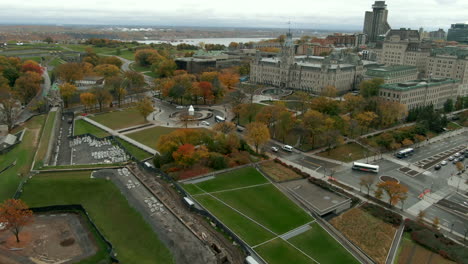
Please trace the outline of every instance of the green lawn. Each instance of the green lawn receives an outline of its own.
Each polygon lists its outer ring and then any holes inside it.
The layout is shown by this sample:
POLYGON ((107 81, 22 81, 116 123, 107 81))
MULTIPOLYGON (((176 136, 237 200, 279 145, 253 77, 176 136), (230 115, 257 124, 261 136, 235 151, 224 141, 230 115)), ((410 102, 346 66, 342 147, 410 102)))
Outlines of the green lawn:
POLYGON ((188 187, 187 191, 192 194, 201 193, 203 192, 197 186, 207 192, 211 192, 230 189, 248 186, 260 184, 269 182, 265 177, 264 177, 254 168, 249 166, 244 168, 239 169, 229 172, 221 174, 216 175, 214 179, 209 180, 198 183, 194 186, 194 184, 185 184, 183 188, 188 187))
POLYGON ((236 209, 278 234, 282 234, 307 223, 314 219, 294 203, 274 186, 271 184, 249 188, 212 194, 236 209))
MULTIPOLYGON (((266 106, 266 105, 254 103, 253 109, 252 111, 253 115, 252 116, 252 120, 250 121, 254 122, 255 120, 256 115, 262 108, 266 106)), ((244 114, 242 114, 240 115, 239 124, 243 126, 244 126, 248 124, 249 122, 248 116, 244 114)))
POLYGON ((81 119, 74 121, 74 135, 80 135, 88 133, 100 138, 109 136, 109 134, 105 131, 97 127, 82 119, 81 119))
POLYGON ((136 108, 127 108, 120 111, 119 110, 106 113, 97 115, 89 118, 103 125, 116 130, 134 126, 146 123, 146 119, 140 114, 136 108))
MULTIPOLYGON (((115 56, 119 56, 125 59, 132 60, 134 60, 135 56, 135 53, 129 50, 121 50, 121 54, 115 56)), ((116 54, 115 52, 114 54, 116 54)))
MULTIPOLYGON (((26 129, 23 141, 8 152, 0 155, 0 171, 11 164, 16 160, 16 165, 1 173, 0 176, 0 202, 12 197, 17 189, 22 177, 27 176, 28 173, 32 164, 37 147, 42 128, 46 118, 45 114, 31 118, 25 125, 26 129)), ((25 127, 21 127, 14 131, 14 134, 25 127)))
POLYGON ((140 65, 136 63, 132 63, 131 65, 130 63, 130 68, 135 71, 140 72, 142 72, 151 71, 151 68, 149 67, 144 66, 140 66, 140 65))
POLYGON ((361 159, 366 158, 366 156, 373 156, 375 153, 367 149, 358 144, 354 143, 350 143, 348 144, 344 144, 337 147, 329 151, 326 151, 316 154, 323 157, 341 161, 344 162, 349 162, 361 159))
POLYGON ((158 263, 164 264, 173 263, 173 259, 169 251, 161 242, 151 228, 144 220, 142 216, 133 208, 129 204, 118 188, 110 181, 103 179, 90 179, 90 172, 67 172, 69 173, 39 174, 34 177, 25 185, 23 194, 21 198, 31 207, 35 207, 62 204, 81 204, 87 211, 92 219, 103 234, 114 246, 119 260, 123 263, 153 264, 158 263))
POLYGON ((316 223, 311 224, 312 229, 309 230, 301 234, 289 239, 288 241, 309 255, 322 264, 326 264, 343 263, 352 264, 354 263, 359 264, 359 262, 344 248, 332 237, 321 227, 316 223))
POLYGON ((114 138, 121 143, 133 156, 139 160, 143 160, 149 158, 153 156, 152 154, 145 151, 135 146, 120 138, 116 137, 114 138))
POLYGON ((447 129, 452 130, 454 130, 462 128, 463 127, 458 124, 454 122, 450 122, 449 124, 448 122, 447 129))
POLYGON ((144 129, 137 132, 127 134, 125 135, 139 142, 152 148, 156 148, 156 143, 160 136, 163 135, 168 134, 172 132, 178 128, 160 127, 152 127, 150 128, 144 129))
POLYGON ((253 246, 273 238, 274 234, 268 231, 262 227, 252 222, 248 219, 228 207, 219 201, 207 195, 203 195, 201 196, 197 196, 196 198, 205 208, 211 212, 220 220, 225 224, 235 233, 239 236, 247 243, 251 246, 253 246))
POLYGON ((51 134, 54 127, 55 119, 57 112, 49 112, 44 127, 43 133, 42 133, 39 145, 35 159, 35 168, 38 168, 42 166, 47 152, 50 140, 52 135, 51 134))
POLYGON ((65 62, 61 59, 62 58, 57 57, 55 58, 47 64, 49 65, 47 66, 51 66, 56 67, 62 64, 63 63, 65 62))
POLYGON ((302 264, 312 264, 316 263, 311 259, 298 251, 292 246, 281 239, 278 238, 270 242, 255 248, 255 251, 270 264, 283 264, 287 263, 302 264))

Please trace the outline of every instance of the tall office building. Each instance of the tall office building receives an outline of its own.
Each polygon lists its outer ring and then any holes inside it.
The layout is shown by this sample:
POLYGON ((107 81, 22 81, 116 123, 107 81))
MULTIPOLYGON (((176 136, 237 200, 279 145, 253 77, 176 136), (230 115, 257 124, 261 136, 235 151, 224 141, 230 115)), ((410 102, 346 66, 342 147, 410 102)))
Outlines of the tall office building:
POLYGON ((458 23, 456 24, 452 24, 450 29, 448 31, 447 40, 450 41, 455 41, 464 43, 468 43, 468 24, 458 23))
POLYGON ((387 21, 388 11, 386 8, 387 6, 384 1, 375 1, 374 5, 372 5, 373 11, 366 11, 365 16, 363 32, 368 35, 368 42, 376 42, 379 35, 383 35, 391 28, 387 21))

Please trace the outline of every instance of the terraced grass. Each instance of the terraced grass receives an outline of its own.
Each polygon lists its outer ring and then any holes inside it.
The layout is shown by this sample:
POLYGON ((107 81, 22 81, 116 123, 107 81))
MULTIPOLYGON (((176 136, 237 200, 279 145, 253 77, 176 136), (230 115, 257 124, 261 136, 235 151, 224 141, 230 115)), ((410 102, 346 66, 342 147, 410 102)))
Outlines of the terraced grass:
POLYGON ((25 185, 23 194, 21 198, 31 207, 47 206, 61 204, 81 204, 87 211, 90 217, 104 235, 114 246, 119 260, 123 263, 153 264, 158 263, 174 263, 173 258, 168 250, 158 238, 149 225, 143 218, 128 202, 117 187, 110 181, 103 179, 90 178, 90 171, 86 172, 70 172, 39 174, 34 177, 25 185))
POLYGON ((256 245, 263 242, 269 240, 275 236, 270 232, 258 225, 252 222, 240 214, 234 211, 230 208, 217 200, 207 195, 203 195, 196 198, 202 205, 216 216, 220 220, 225 224, 234 232, 250 245, 256 245))
POLYGON ((116 137, 115 139, 121 143, 133 156, 139 160, 144 160, 153 156, 152 154, 141 149, 132 144, 131 144, 124 140, 120 138, 116 137))
POLYGON ((231 206, 235 208, 251 218, 265 226, 277 234, 282 234, 307 223, 314 219, 294 203, 274 186, 271 184, 250 188, 233 191, 223 192, 212 194, 231 206))
MULTIPOLYGON (((214 179, 212 179, 195 184, 202 189, 207 192, 211 192, 230 189, 243 187, 260 184, 266 183, 269 181, 259 173, 255 168, 251 167, 247 167, 225 173, 216 175, 214 179)), ((192 194, 203 192, 198 188, 189 187, 188 191, 192 194), (195 193, 191 193, 192 190, 195 193)), ((192 184, 185 184, 185 186, 189 186, 192 184)))
POLYGON ((312 223, 311 226, 313 228, 307 231, 288 240, 290 242, 310 256, 313 256, 314 259, 322 264, 332 264, 336 263, 359 264, 359 262, 343 247, 333 238, 321 227, 316 223, 312 223))
POLYGON ((305 255, 296 250, 294 247, 287 243, 283 239, 278 238, 270 242, 260 246, 255 249, 257 253, 261 255, 269 264, 283 264, 287 263, 302 264, 318 264, 305 255))
POLYGON ((16 165, 1 173, 0 176, 0 202, 12 197, 22 179, 27 176, 30 170, 38 144, 42 128, 46 118, 45 114, 31 118, 25 125, 14 130, 13 133, 15 133, 25 128, 26 128, 25 134, 22 142, 15 146, 13 149, 6 153, 0 155, 0 170, 2 170, 11 164, 16 161, 16 165))

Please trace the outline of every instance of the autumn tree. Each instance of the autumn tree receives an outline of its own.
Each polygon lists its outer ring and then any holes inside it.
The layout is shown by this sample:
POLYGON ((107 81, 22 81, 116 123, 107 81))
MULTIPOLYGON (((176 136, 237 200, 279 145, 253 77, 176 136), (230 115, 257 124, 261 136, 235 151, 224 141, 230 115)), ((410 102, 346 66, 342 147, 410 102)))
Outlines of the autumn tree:
MULTIPOLYGON (((6 84, 2 85, 0 83, 0 123, 6 124, 8 127, 8 131, 11 131, 15 123, 17 114, 18 114, 19 104, 17 100, 13 97, 13 93, 10 87, 6 84)), ((0 77, 0 79, 4 77, 0 77)))
POLYGON ((113 77, 111 76, 116 76, 120 73, 120 69, 116 66, 111 64, 100 64, 102 65, 97 65, 94 69, 94 71, 97 75, 102 76, 106 78, 113 77))
POLYGON ((229 72, 225 72, 219 75, 219 79, 223 85, 227 87, 229 89, 231 89, 239 83, 239 75, 235 73, 229 72))
POLYGON ((360 180, 359 185, 365 187, 367 190, 367 195, 369 196, 370 191, 372 186, 374 183, 376 179, 377 178, 373 175, 365 175, 360 178, 360 180))
POLYGON ((350 93, 344 95, 344 101, 343 106, 344 104, 344 109, 348 112, 352 114, 358 113, 362 111, 362 110, 365 106, 365 100, 362 96, 358 95, 354 95, 350 93))
POLYGON ((40 74, 38 75, 42 75, 42 74, 44 70, 36 61, 30 60, 28 60, 24 62, 21 68, 21 71, 24 72, 34 72, 40 74))
POLYGON ((152 49, 139 49, 135 54, 135 62, 141 66, 145 67, 146 66, 151 66, 158 58, 160 56, 156 50, 152 49))
POLYGON ((219 77, 220 73, 216 71, 212 71, 214 72, 203 72, 200 76, 200 81, 204 81, 212 83, 215 79, 219 77))
POLYGON ((120 69, 123 63, 118 57, 112 56, 104 56, 106 57, 101 57, 99 60, 99 64, 108 64, 113 65, 119 68, 120 69))
POLYGON ((142 99, 144 100, 139 101, 136 105, 136 108, 140 114, 141 114, 145 121, 147 116, 154 111, 153 103, 149 97, 146 97, 142 99))
POLYGON ((321 96, 319 97, 315 97, 310 101, 310 105, 312 109, 316 110, 324 114, 333 115, 338 115, 340 111, 339 106, 339 102, 332 99, 325 97, 321 96))
POLYGON ((200 94, 203 98, 204 102, 205 105, 207 100, 212 100, 214 99, 213 90, 212 92, 213 86, 210 82, 206 81, 199 81, 198 84, 200 94))
POLYGON ((438 229, 439 227, 440 221, 438 217, 437 216, 433 219, 432 226, 433 228, 438 229))
POLYGON ((337 96, 338 95, 338 91, 336 87, 335 86, 327 85, 322 90, 322 91, 321 95, 327 97, 331 97, 333 98, 337 96))
POLYGON ((19 234, 22 228, 33 221, 33 213, 26 204, 21 200, 13 199, 9 199, 3 202, 5 203, 0 204, 0 222, 4 224, 4 228, 11 231, 15 235, 17 244, 20 243, 19 234))
POLYGON ((66 82, 74 84, 77 80, 82 80, 85 74, 85 70, 84 68, 85 64, 77 63, 66 63, 60 65, 56 67, 55 71, 58 78, 63 81, 66 82))
POLYGON ((112 96, 108 90, 104 88, 100 87, 96 87, 93 89, 93 93, 95 97, 95 99, 99 106, 100 112, 102 111, 102 106, 112 101, 112 96))
POLYGON ((405 196, 408 191, 408 189, 406 186, 394 181, 385 181, 377 184, 377 188, 382 190, 386 193, 389 198, 388 202, 390 206, 396 204, 400 201, 403 196, 405 196))
POLYGON ((258 148, 269 140, 270 140, 270 135, 268 127, 264 124, 259 122, 252 122, 246 126, 246 131, 245 136, 247 141, 255 146, 256 152, 259 153, 258 148))
POLYGON ((152 71, 160 78, 170 77, 174 75, 174 72, 177 68, 177 66, 173 59, 162 59, 157 62, 153 63, 152 67, 152 71))
POLYGON ((240 115, 242 111, 242 106, 246 98, 246 95, 241 91, 237 90, 232 92, 228 95, 230 104, 231 104, 232 110, 234 113, 237 120, 237 124, 239 124, 240 120, 240 115))
POLYGON ((377 106, 376 113, 378 116, 378 122, 381 127, 389 127, 399 121, 405 119, 408 113, 406 105, 397 102, 393 102, 385 100, 377 100, 377 106))
POLYGON ((80 94, 80 100, 81 104, 85 107, 85 111, 95 104, 96 102, 96 97, 94 94, 89 92, 85 92, 80 94))
POLYGON ((383 191, 382 188, 376 188, 378 189, 374 190, 374 194, 375 198, 380 199, 378 200, 382 199, 383 195, 383 191))
POLYGON ((307 134, 311 139, 312 146, 316 145, 315 144, 315 140, 316 136, 322 133, 326 130, 325 125, 325 116, 321 113, 315 110, 308 110, 304 115, 302 119, 302 126, 307 133, 307 134))
POLYGON ((405 147, 410 146, 414 144, 414 143, 411 139, 407 138, 406 138, 400 143, 405 147))
POLYGON ((128 83, 123 77, 119 76, 114 76, 106 79, 105 86, 106 88, 110 90, 114 98, 118 101, 118 106, 120 107, 121 106, 121 102, 125 97, 127 93, 126 87, 128 87, 128 83))
POLYGON ((463 162, 459 162, 461 161, 458 162, 455 164, 458 171, 460 172, 464 170, 465 169, 464 166, 463 162))
POLYGON ((236 130, 236 126, 234 123, 225 121, 227 122, 221 122, 216 124, 213 128, 214 131, 217 131, 226 134, 228 134, 236 130))
POLYGON ((375 112, 365 111, 367 112, 362 112, 356 115, 356 119, 361 127, 361 134, 363 133, 362 128, 365 128, 367 132, 368 129, 374 121, 374 120, 378 118, 377 114, 373 113, 375 112))
POLYGON ((66 108, 68 107, 70 98, 74 95, 77 90, 77 88, 75 85, 68 83, 64 83, 59 86, 60 93, 64 101, 65 106, 66 108))
POLYGON ((190 144, 182 144, 172 155, 177 164, 187 167, 188 167, 192 165, 200 159, 208 157, 208 151, 205 146, 201 145, 196 147, 194 145, 190 144))
POLYGON ((285 138, 289 131, 293 129, 295 123, 295 119, 293 115, 290 111, 284 111, 279 114, 279 115, 277 123, 277 128, 279 135, 279 137, 281 137, 283 142, 285 142, 285 138))
POLYGON ((145 85, 145 80, 143 74, 140 73, 135 71, 125 71, 123 75, 124 80, 126 85, 124 86, 128 89, 134 92, 140 92, 141 90, 145 85))
POLYGON ((16 80, 14 92, 21 100, 25 105, 31 101, 37 94, 40 90, 40 85, 42 81, 42 76, 35 72, 26 72, 20 77, 16 80))
POLYGON ((426 215, 426 211, 422 210, 420 210, 417 216, 417 221, 420 223, 424 223, 424 219, 426 215))
POLYGON ((361 82, 359 86, 360 90, 360 94, 365 98, 373 97, 374 96, 378 96, 378 94, 380 86, 384 84, 384 80, 380 78, 376 78, 369 80, 365 80, 361 82))

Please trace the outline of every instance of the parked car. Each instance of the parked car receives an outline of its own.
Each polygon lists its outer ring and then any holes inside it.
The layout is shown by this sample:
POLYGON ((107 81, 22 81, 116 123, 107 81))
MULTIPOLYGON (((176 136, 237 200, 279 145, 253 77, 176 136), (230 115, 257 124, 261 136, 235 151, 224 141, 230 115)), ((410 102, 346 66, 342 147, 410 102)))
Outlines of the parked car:
POLYGON ((441 162, 442 167, 443 166, 447 165, 447 161, 445 160, 441 162))
POLYGON ((176 109, 182 109, 186 107, 183 106, 176 106, 176 109))
POLYGON ((454 164, 456 164, 459 160, 455 158, 452 162, 454 164))
POLYGON ((454 154, 455 157, 459 157, 460 156, 460 152, 459 154, 458 152, 454 154))
POLYGON ((201 124, 205 126, 210 126, 210 123, 206 121, 201 121, 201 124))
POLYGON ((449 162, 450 161, 453 161, 455 159, 453 158, 455 157, 452 156, 448 157, 449 162))
POLYGON ((434 169, 437 170, 441 169, 442 166, 440 164, 436 164, 438 165, 435 165, 434 169))
POLYGON ((272 152, 277 152, 280 150, 276 147, 275 146, 271 147, 272 152))

